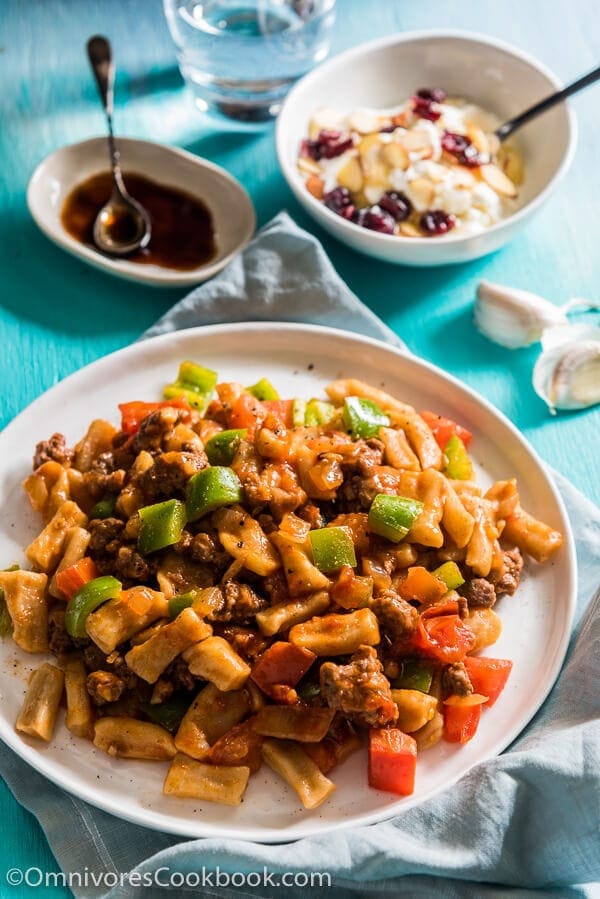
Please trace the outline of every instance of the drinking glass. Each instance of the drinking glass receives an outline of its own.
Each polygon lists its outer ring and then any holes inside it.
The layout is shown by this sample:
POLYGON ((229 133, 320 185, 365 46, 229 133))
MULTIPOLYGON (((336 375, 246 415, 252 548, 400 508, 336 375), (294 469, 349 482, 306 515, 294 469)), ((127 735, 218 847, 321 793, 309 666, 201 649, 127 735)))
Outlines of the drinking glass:
POLYGON ((177 47, 180 71, 192 91, 196 105, 202 110, 247 123, 263 123, 276 116, 286 95, 293 82, 328 55, 335 14, 335 0, 201 0, 163 0, 169 29, 177 47))

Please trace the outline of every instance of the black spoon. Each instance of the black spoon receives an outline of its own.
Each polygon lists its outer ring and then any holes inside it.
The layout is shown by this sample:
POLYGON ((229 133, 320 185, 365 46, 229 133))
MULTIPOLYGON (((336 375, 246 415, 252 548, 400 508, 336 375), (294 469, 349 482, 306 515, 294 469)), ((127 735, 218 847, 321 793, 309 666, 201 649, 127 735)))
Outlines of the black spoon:
POLYGON ((120 165, 120 155, 115 142, 112 119, 113 103, 114 67, 110 42, 103 36, 94 36, 87 42, 87 51, 107 120, 109 152, 112 172, 113 186, 111 197, 99 212, 94 223, 93 236, 96 246, 106 254, 119 257, 129 255, 148 244, 151 234, 151 225, 148 213, 140 204, 129 195, 123 181, 120 165))
POLYGON ((500 141, 504 140, 528 122, 584 88, 594 83, 600 79, 600 66, 593 70, 559 91, 552 94, 503 124, 496 129, 495 133, 500 141))

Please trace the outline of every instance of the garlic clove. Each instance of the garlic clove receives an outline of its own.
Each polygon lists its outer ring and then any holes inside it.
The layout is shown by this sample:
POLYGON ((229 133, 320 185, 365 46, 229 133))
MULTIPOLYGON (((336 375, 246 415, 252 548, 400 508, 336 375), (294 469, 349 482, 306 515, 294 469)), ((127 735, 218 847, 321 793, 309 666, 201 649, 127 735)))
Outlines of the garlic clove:
POLYGON ((583 324, 553 327, 544 334, 543 343, 543 350, 535 366, 533 374, 533 385, 536 392, 547 404, 552 414, 558 409, 572 410, 585 408, 600 403, 600 329, 583 324))
POLYGON ((535 294, 517 288, 513 288, 483 280, 478 286, 474 312, 474 319, 477 327, 488 339, 511 349, 528 346, 539 341, 545 329, 558 325, 567 325, 567 317, 565 311, 555 306, 547 300, 535 294))

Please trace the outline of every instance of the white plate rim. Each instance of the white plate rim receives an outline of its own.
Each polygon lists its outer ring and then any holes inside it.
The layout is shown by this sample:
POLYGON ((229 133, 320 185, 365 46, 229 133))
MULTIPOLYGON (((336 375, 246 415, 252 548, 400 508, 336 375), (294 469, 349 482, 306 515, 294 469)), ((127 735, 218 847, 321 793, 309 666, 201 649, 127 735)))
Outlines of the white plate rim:
POLYGON ((60 225, 54 228, 40 215, 37 204, 37 194, 40 189, 39 182, 48 164, 52 159, 65 151, 88 147, 105 141, 104 137, 93 137, 59 147, 48 154, 39 162, 30 177, 26 188, 26 200, 29 211, 36 225, 53 243, 73 256, 105 272, 125 280, 156 287, 190 286, 201 283, 219 272, 248 244, 256 229, 256 213, 251 198, 241 183, 223 167, 181 148, 139 138, 119 137, 118 142, 121 147, 143 145, 154 148, 168 155, 180 156, 198 167, 207 170, 220 179, 230 184, 237 192, 245 207, 244 217, 248 220, 242 240, 230 252, 214 261, 191 270, 181 271, 155 265, 139 265, 124 259, 115 259, 101 254, 71 237, 60 225))
POLYGON ((551 692, 564 662, 571 635, 577 596, 577 574, 574 538, 564 503, 543 462, 531 445, 507 417, 482 396, 436 365, 412 355, 408 350, 354 332, 321 325, 308 325, 300 322, 254 321, 238 323, 209 325, 170 332, 132 344, 100 358, 77 370, 48 389, 17 415, 0 434, 0 442, 21 424, 24 417, 37 410, 48 396, 56 394, 75 381, 82 371, 98 371, 133 353, 145 353, 149 347, 167 344, 179 335, 207 338, 211 336, 272 330, 309 334, 319 334, 333 339, 337 338, 388 351, 441 378, 508 428, 519 447, 535 466, 556 505, 563 533, 568 577, 566 625, 556 652, 554 664, 534 705, 528 712, 528 717, 507 730, 477 761, 424 796, 401 798, 401 807, 385 806, 381 810, 325 825, 314 819, 315 827, 295 836, 283 834, 281 828, 269 830, 262 828, 258 837, 249 836, 247 829, 238 829, 226 825, 203 828, 201 822, 191 821, 187 830, 184 822, 169 815, 147 809, 132 812, 104 799, 101 790, 95 790, 93 786, 72 788, 61 780, 54 768, 54 764, 35 748, 22 741, 12 726, 0 714, 0 739, 28 764, 66 792, 110 814, 152 830, 191 838, 216 837, 268 844, 288 842, 345 828, 375 824, 397 816, 449 789, 478 765, 497 756, 507 748, 533 719, 551 692))

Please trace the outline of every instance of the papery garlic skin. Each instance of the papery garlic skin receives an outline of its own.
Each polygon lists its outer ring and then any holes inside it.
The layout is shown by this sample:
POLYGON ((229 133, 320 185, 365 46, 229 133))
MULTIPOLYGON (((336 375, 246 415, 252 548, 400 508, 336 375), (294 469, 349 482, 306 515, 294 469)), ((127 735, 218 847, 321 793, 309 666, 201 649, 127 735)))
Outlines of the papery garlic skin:
POLYGON ((533 376, 533 385, 536 392, 547 404, 553 414, 557 409, 570 410, 587 408, 600 402, 600 329, 585 325, 551 328, 544 337, 542 353, 535 366, 533 376))
POLYGON ((492 341, 511 349, 525 347, 540 341, 543 333, 549 327, 567 324, 566 312, 540 296, 517 288, 513 288, 483 280, 478 286, 474 312, 474 319, 477 329, 492 341))

